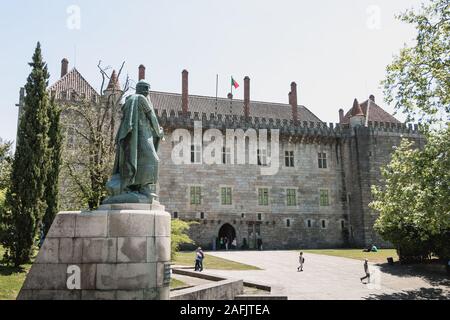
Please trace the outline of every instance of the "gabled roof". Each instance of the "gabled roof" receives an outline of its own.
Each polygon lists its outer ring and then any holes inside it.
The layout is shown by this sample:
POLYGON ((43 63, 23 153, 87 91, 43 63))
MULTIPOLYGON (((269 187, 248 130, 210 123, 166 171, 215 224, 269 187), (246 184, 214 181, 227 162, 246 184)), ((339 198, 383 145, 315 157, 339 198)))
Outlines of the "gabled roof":
MULTIPOLYGON (((402 123, 393 116, 387 112, 373 101, 374 98, 367 100, 361 104, 359 106, 363 114, 363 115, 367 117, 367 112, 369 109, 369 117, 368 121, 371 122, 398 123, 402 123), (370 107, 368 106, 370 102, 370 107)), ((350 119, 352 115, 352 111, 355 109, 355 104, 346 114, 340 124, 350 124, 350 119)))
MULTIPOLYGON (((198 112, 200 116, 205 113, 209 119, 211 113, 226 115, 244 116, 244 101, 235 99, 219 98, 211 97, 205 96, 189 95, 188 102, 189 110, 193 118, 194 112, 198 112)), ((286 104, 254 101, 250 101, 250 117, 254 117, 270 119, 292 120, 292 105, 286 104)), ((161 113, 164 109, 168 114, 172 109, 176 114, 182 110, 181 103, 181 94, 150 91, 150 98, 155 108, 161 113)), ((298 105, 298 115, 299 121, 304 121, 323 122, 304 106, 298 105)))
POLYGON ((84 78, 79 72, 76 68, 74 68, 48 88, 49 92, 54 92, 55 96, 55 99, 60 100, 70 99, 70 92, 75 91, 78 95, 82 95, 88 100, 92 100, 94 96, 97 100, 100 96, 96 91, 84 78), (66 95, 62 96, 65 91, 66 95))

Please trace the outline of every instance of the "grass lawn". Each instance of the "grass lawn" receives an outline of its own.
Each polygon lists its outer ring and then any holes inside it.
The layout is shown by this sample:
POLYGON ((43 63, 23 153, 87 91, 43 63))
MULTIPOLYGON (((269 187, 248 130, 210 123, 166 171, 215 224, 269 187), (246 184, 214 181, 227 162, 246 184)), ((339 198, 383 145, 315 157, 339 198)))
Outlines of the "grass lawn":
MULTIPOLYGON (((0 263, 0 300, 15 300, 17 295, 18 294, 28 272, 32 264, 25 265, 20 268, 9 267, 4 265, 0 263)), ((3 258, 4 250, 0 245, 0 262, 3 258)))
MULTIPOLYGON (((253 266, 244 264, 229 260, 205 254, 204 265, 204 269, 229 270, 261 270, 260 268, 253 266)), ((195 257, 195 252, 178 252, 176 259, 171 262, 177 265, 190 266, 194 267, 195 257)))
POLYGON ((177 279, 171 278, 170 284, 170 288, 172 289, 180 287, 187 286, 185 285, 187 284, 182 281, 177 279))
POLYGON ((316 250, 302 250, 303 252, 308 253, 335 256, 361 260, 367 259, 371 262, 376 263, 386 263, 388 257, 393 257, 394 261, 398 261, 398 257, 397 253, 395 249, 381 249, 377 252, 363 252, 362 249, 318 249, 316 250))

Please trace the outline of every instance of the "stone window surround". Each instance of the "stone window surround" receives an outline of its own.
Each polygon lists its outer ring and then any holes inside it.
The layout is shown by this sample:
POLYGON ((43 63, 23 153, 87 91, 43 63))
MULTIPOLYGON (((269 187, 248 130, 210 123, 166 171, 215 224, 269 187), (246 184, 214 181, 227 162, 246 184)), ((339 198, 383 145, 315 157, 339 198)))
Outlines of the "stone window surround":
POLYGON ((218 197, 219 203, 221 207, 230 208, 234 207, 233 202, 233 200, 234 186, 230 185, 219 185, 219 195, 218 197), (222 189, 225 188, 230 188, 231 190, 231 204, 223 204, 222 201, 222 189))
POLYGON ((330 169, 330 152, 324 150, 324 147, 320 146, 319 147, 317 150, 317 167, 319 170, 320 171, 329 171, 330 169), (325 160, 325 167, 323 167, 323 164, 325 160), (324 158, 323 156, 324 154, 324 158), (321 166, 322 164, 322 168, 321 166))
POLYGON ((203 185, 199 184, 191 184, 187 185, 187 191, 188 205, 189 207, 202 205, 203 201, 203 197, 202 193, 203 189, 203 185), (191 202, 192 198, 191 189, 193 187, 199 187, 200 189, 200 195, 199 202, 198 204, 194 203, 191 202))
POLYGON ((296 167, 295 162, 296 157, 296 153, 294 147, 288 147, 286 148, 285 149, 283 154, 282 152, 282 163, 285 168, 291 168, 291 169, 296 167), (289 157, 289 162, 291 162, 291 157, 292 159, 292 167, 291 165, 287 166, 286 163, 286 161, 289 157), (290 154, 292 151, 292 154, 287 155, 288 151, 290 154))
POLYGON ((319 201, 319 207, 322 208, 327 208, 331 207, 331 199, 330 195, 331 193, 329 188, 320 188, 318 189, 319 201), (322 191, 327 191, 327 195, 328 205, 322 205, 321 197, 322 193, 322 191))
POLYGON ((328 229, 328 224, 329 224, 327 219, 321 219, 320 222, 320 228, 323 229, 328 229))
POLYGON ((257 204, 259 207, 263 207, 265 208, 269 207, 271 202, 270 201, 270 189, 272 189, 268 186, 263 186, 261 185, 256 187, 257 204), (267 189, 267 204, 260 204, 259 199, 260 201, 259 192, 263 189, 267 189))
POLYGON ((298 200, 298 196, 299 192, 298 191, 298 187, 296 187, 288 186, 284 188, 285 196, 285 205, 287 208, 296 209, 299 207, 298 200), (295 190, 295 205, 289 205, 288 196, 288 190, 295 190))

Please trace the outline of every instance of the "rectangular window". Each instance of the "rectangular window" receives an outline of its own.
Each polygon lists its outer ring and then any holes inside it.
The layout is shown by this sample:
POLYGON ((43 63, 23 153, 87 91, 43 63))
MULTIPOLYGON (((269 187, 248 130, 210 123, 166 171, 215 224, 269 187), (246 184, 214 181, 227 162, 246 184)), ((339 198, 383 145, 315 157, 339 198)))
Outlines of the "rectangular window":
POLYGON ((287 206, 295 206, 297 205, 296 194, 296 189, 288 189, 286 190, 287 200, 287 206))
POLYGON ((265 149, 258 149, 257 152, 257 161, 259 166, 267 166, 267 150, 265 149))
POLYGON ((268 188, 262 188, 258 189, 258 204, 261 206, 268 206, 269 203, 268 198, 268 188))
POLYGON ((178 219, 178 212, 174 212, 173 215, 174 219, 178 219))
POLYGON ((258 213, 257 217, 260 222, 262 219, 262 214, 260 213, 258 213))
POLYGON ((328 190, 324 189, 321 189, 320 192, 320 206, 329 206, 329 194, 328 190))
POLYGON ((286 219, 286 227, 290 227, 291 223, 290 219, 286 219))
POLYGON ((225 164, 230 164, 231 162, 231 155, 230 148, 224 147, 222 149, 222 163, 225 164))
POLYGON ((310 228, 312 227, 312 222, 309 218, 307 221, 307 227, 310 228))
POLYGON ((285 166, 288 167, 294 167, 294 151, 285 151, 285 166))
POLYGON ((232 203, 232 191, 231 187, 222 187, 221 190, 221 204, 224 205, 231 205, 232 203))
POLYGON ((326 169, 327 167, 327 154, 322 152, 318 153, 318 167, 321 169, 326 169))
POLYGON ((201 162, 201 145, 191 145, 191 163, 200 164, 201 162))
POLYGON ((321 220, 321 225, 322 229, 326 229, 326 220, 321 220))
POLYGON ((201 204, 201 187, 199 186, 191 186, 190 189, 190 204, 193 205, 197 205, 201 204))
POLYGON ((205 217, 204 212, 201 212, 200 215, 200 219, 204 219, 205 217))

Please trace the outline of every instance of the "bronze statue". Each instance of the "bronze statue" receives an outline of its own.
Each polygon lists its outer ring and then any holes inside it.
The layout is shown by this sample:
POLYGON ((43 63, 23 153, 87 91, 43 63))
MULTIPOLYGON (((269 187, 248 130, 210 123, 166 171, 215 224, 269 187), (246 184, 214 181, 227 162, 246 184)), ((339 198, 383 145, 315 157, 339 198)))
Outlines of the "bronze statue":
POLYGON ((113 175, 106 185, 108 192, 110 196, 103 202, 104 204, 119 203, 152 203, 152 200, 156 198, 155 189, 158 178, 158 172, 159 158, 157 154, 160 142, 164 135, 163 130, 159 125, 154 109, 151 102, 148 97, 150 86, 146 81, 140 80, 136 86, 136 94, 127 97, 126 101, 122 108, 123 117, 116 137, 116 151, 113 175))

